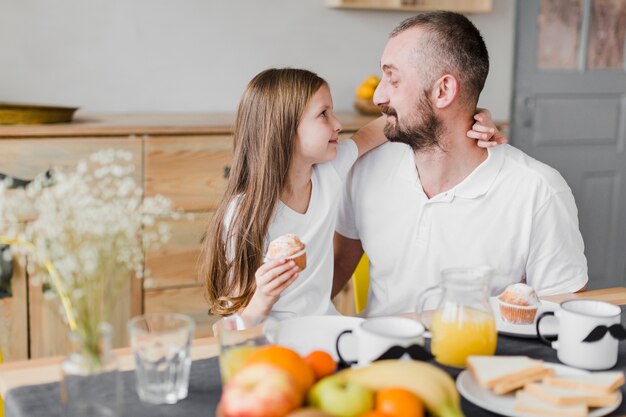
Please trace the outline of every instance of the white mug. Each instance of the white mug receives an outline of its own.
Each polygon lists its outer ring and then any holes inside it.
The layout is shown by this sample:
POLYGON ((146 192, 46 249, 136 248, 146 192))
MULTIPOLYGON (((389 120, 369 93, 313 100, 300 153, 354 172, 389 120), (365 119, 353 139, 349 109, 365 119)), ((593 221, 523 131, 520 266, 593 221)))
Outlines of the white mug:
POLYGON ((352 330, 346 330, 337 335, 336 350, 340 363, 349 366, 356 364, 364 366, 376 360, 390 358, 398 359, 406 354, 416 359, 426 356, 430 358, 429 354, 423 349, 425 328, 422 324, 410 318, 393 316, 387 317, 376 317, 365 320, 352 330), (340 352, 340 341, 345 334, 352 334, 356 339, 356 359, 345 359, 340 352))
POLYGON ((546 312, 540 315, 536 322, 536 329, 539 339, 545 344, 557 350, 557 357, 563 364, 590 370, 606 370, 615 366, 618 358, 618 343, 623 337, 624 330, 621 324, 621 307, 603 301, 593 300, 569 300, 560 304, 561 309, 554 312, 546 312), (549 341, 539 332, 540 321, 549 315, 554 315, 558 320, 558 341, 549 341))

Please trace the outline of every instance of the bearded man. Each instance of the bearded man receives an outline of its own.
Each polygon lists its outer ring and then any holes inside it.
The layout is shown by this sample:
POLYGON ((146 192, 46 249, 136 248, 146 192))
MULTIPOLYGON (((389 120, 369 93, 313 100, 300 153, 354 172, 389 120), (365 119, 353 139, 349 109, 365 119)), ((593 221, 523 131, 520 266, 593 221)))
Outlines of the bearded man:
POLYGON ((487 265, 495 271, 491 284, 493 293, 498 293, 511 283, 527 282, 540 296, 578 291, 584 288, 588 280, 583 241, 578 227, 577 210, 571 190, 558 172, 508 144, 486 149, 466 138, 489 70, 488 53, 480 32, 465 16, 450 12, 429 12, 407 19, 391 33, 381 59, 382 79, 374 95, 374 102, 383 108, 384 132, 390 142, 372 151, 357 162, 347 181, 344 199, 338 217, 335 238, 334 295, 346 284, 364 250, 370 261, 370 290, 365 314, 371 316, 413 312, 420 292, 439 283, 442 268, 487 265))

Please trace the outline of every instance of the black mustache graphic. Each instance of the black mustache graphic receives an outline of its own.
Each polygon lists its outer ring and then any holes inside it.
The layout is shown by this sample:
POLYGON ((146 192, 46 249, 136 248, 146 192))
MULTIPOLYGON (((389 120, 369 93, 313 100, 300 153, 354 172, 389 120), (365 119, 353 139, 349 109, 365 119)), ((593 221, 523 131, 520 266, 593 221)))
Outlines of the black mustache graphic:
POLYGON ((426 361, 432 359, 433 355, 428 352, 421 346, 417 344, 413 344, 405 348, 401 346, 396 345, 391 347, 375 360, 376 361, 387 359, 397 359, 401 358, 404 354, 408 354, 412 359, 417 360, 426 361))
MULTIPOLYGON (((388 349, 374 361, 377 361, 385 359, 400 359, 404 354, 408 354, 412 359, 426 361, 431 359, 434 357, 421 346, 417 344, 413 344, 405 348, 401 346, 395 345, 388 349)), ((341 332, 336 338, 335 347, 338 358, 338 369, 343 369, 352 366, 358 362, 355 360, 347 360, 341 355, 339 344, 341 338, 346 334, 354 333, 352 329, 348 329, 341 332)))
POLYGON ((607 331, 614 338, 621 341, 626 339, 626 330, 621 324, 615 324, 609 327, 604 325, 600 325, 594 328, 589 334, 583 341, 588 343, 598 341, 602 339, 606 335, 607 331))

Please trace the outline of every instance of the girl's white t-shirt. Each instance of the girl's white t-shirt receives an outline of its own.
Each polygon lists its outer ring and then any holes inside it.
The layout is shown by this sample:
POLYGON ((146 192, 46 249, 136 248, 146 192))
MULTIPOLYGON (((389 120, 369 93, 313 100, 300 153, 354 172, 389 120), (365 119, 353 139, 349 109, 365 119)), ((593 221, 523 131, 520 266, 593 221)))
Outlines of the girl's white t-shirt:
MULTIPOLYGON (((304 271, 300 272, 299 276, 282 294, 273 307, 271 315, 278 317, 283 317, 311 315, 338 314, 331 301, 334 262, 333 253, 333 237, 339 203, 342 195, 344 182, 350 169, 358 157, 358 150, 355 142, 349 138, 339 142, 336 158, 332 161, 314 165, 312 172, 312 191, 309 205, 305 213, 298 213, 279 201, 274 217, 271 221, 264 247, 264 253, 270 241, 284 234, 290 233, 298 235, 306 245, 307 265, 304 271)), ((229 225, 239 198, 233 201, 225 218, 225 226, 229 225)))

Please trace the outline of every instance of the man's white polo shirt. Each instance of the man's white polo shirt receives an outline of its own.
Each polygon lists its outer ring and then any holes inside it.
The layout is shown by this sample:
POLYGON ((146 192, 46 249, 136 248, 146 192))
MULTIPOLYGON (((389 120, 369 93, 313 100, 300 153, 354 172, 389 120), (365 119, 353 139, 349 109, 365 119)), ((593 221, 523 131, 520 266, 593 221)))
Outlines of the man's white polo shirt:
POLYGON ((573 292, 583 287, 587 281, 587 266, 582 238, 578 228, 577 210, 571 190, 558 172, 507 144, 489 149, 488 158, 457 186, 430 199, 425 195, 416 169, 412 150, 404 144, 387 143, 367 154, 356 163, 346 183, 346 190, 337 221, 337 231, 348 238, 360 239, 370 261, 370 289, 366 315, 380 315, 414 311, 417 297, 423 290, 440 282, 441 269, 489 264, 496 272, 492 282, 492 294, 498 293, 508 284, 525 281, 541 295, 573 292))

